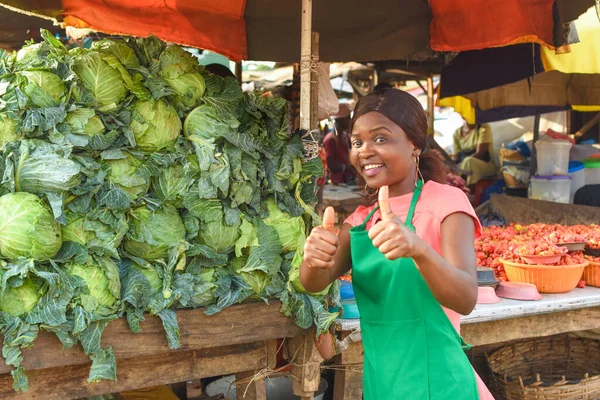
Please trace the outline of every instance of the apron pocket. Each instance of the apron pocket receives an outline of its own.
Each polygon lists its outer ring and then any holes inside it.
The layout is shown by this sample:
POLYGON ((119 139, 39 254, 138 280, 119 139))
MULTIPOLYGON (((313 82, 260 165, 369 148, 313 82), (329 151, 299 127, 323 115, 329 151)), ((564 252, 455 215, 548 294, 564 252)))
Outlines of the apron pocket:
POLYGON ((364 376, 364 386, 365 400, 396 399, 413 399, 417 400, 429 398, 429 359, 427 334, 424 318, 400 321, 361 321, 361 327, 363 334, 363 344, 365 353, 364 376))

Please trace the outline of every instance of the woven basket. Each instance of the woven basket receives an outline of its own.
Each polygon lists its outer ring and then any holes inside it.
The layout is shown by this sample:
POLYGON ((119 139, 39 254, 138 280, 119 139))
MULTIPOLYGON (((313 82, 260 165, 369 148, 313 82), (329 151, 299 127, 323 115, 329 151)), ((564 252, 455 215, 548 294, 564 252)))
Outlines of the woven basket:
POLYGON ((566 336, 554 336, 519 342, 502 348, 487 356, 488 364, 492 375, 490 388, 497 400, 592 400, 600 398, 600 341, 586 338, 573 338, 566 336))
POLYGON ((587 285, 596 287, 600 287, 600 263, 590 262, 590 264, 585 268, 582 279, 586 282, 587 285))

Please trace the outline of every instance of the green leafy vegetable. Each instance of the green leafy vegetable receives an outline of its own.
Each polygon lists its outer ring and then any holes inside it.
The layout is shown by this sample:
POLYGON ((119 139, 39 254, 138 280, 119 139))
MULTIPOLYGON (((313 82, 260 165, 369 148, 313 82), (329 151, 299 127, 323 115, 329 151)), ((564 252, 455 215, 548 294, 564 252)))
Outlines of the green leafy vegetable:
POLYGON ((151 99, 144 101, 139 101, 134 104, 130 126, 135 136, 135 140, 138 148, 145 151, 151 152, 155 152, 172 146, 180 135, 182 125, 175 109, 164 101, 151 99))
POLYGON ((28 257, 43 261, 53 258, 58 252, 62 244, 60 226, 54 219, 50 209, 44 204, 40 198, 33 194, 22 192, 17 193, 10 193, 0 197, 0 252, 1 256, 13 261, 19 257, 28 257))

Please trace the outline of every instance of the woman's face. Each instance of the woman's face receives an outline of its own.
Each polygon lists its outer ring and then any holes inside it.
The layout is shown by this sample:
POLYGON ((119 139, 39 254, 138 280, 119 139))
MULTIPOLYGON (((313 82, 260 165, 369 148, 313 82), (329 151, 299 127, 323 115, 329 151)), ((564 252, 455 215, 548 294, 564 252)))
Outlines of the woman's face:
POLYGON ((351 136, 350 162, 363 177, 370 188, 378 188, 385 185, 390 186, 390 196, 399 195, 400 189, 403 185, 411 187, 405 184, 410 181, 409 185, 414 185, 415 167, 413 154, 415 147, 408 139, 404 131, 389 119, 378 112, 370 112, 359 117, 354 124, 351 136))

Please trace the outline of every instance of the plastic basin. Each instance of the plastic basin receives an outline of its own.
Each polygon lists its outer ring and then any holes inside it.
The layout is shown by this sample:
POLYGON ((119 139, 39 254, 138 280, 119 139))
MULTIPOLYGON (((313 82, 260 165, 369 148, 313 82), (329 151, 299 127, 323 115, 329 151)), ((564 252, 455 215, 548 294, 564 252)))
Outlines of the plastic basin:
POLYGON ((477 304, 494 304, 500 302, 501 300, 496 294, 494 287, 478 287, 477 304))
POLYGON ((518 282, 500 282, 500 283, 496 291, 496 293, 499 297, 504 298, 517 300, 532 301, 541 300, 543 297, 538 291, 537 287, 535 285, 526 283, 518 282))
POLYGON ((508 280, 512 282, 518 282, 529 283, 535 285, 540 293, 564 293, 573 290, 577 285, 582 277, 585 267, 589 264, 588 260, 584 263, 570 266, 532 265, 516 263, 502 259, 500 260, 504 267, 508 280))
POLYGON ((596 287, 600 287, 600 263, 590 262, 588 266, 584 270, 582 278, 586 283, 587 285, 596 287))
POLYGON ((543 265, 554 264, 560 262, 562 255, 558 255, 538 256, 532 255, 534 256, 525 256, 517 254, 526 264, 533 265, 543 265))

